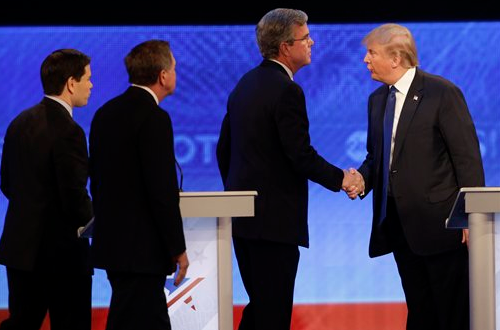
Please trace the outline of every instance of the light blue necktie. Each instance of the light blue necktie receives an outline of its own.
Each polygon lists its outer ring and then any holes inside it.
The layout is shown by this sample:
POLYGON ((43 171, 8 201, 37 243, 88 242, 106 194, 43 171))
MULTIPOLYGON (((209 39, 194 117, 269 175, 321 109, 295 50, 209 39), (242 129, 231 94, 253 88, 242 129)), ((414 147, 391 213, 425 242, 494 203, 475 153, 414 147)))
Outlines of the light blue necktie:
POLYGON ((386 217, 387 211, 387 199, 389 183, 389 167, 391 147, 392 132, 393 128, 395 110, 396 96, 397 89, 393 86, 390 89, 387 99, 385 108, 384 121, 383 159, 382 170, 382 193, 380 215, 379 219, 379 223, 382 223, 386 217))

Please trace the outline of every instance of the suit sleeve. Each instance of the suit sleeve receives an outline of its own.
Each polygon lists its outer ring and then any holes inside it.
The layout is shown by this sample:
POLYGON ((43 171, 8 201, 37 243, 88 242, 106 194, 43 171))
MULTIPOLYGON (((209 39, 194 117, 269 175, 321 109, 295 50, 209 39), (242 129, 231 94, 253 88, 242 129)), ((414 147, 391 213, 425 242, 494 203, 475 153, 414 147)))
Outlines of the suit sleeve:
POLYGON ((146 122, 141 133, 140 148, 140 155, 142 168, 146 189, 146 195, 152 211, 152 216, 158 229, 159 236, 160 235, 168 253, 172 257, 177 256, 186 250, 182 221, 179 204, 180 199, 175 162, 173 135, 172 124, 169 116, 166 112, 157 110, 146 122))
POLYGON ((3 145, 2 156, 0 172, 0 186, 1 190, 5 196, 9 199, 10 197, 9 181, 8 164, 7 166, 9 152, 8 147, 9 149, 9 144, 5 142, 8 138, 8 135, 6 134, 3 145))
POLYGON ((329 163, 322 157, 317 152, 311 145, 309 131, 309 123, 306 109, 305 98, 302 89, 296 84, 290 84, 278 101, 275 118, 281 142, 286 154, 291 161, 295 170, 311 180, 319 184, 332 191, 340 191, 344 175, 342 170, 335 166, 329 163))
POLYGON ((449 151, 450 155, 456 175, 459 187, 472 187, 485 185, 484 172, 477 134, 463 94, 456 86, 451 85, 444 91, 443 100, 439 115, 439 127, 449 151))
POLYGON ((86 186, 88 178, 88 155, 85 135, 82 129, 75 124, 68 129, 61 137, 57 139, 54 145, 53 156, 55 167, 55 172, 59 194, 63 211, 71 221, 75 221, 75 227, 77 228, 86 224, 93 216, 91 203, 86 186))
POLYGON ((367 140, 366 144, 367 154, 365 159, 361 165, 358 169, 362 176, 365 182, 365 196, 373 189, 373 185, 374 161, 374 150, 373 131, 373 122, 371 114, 370 116, 373 107, 372 104, 372 99, 370 96, 368 103, 369 103, 368 110, 368 121, 367 140))
POLYGON ((229 170, 230 156, 230 130, 228 114, 227 112, 222 122, 219 138, 218 140, 216 152, 219 171, 223 182, 224 186, 228 175, 229 170))

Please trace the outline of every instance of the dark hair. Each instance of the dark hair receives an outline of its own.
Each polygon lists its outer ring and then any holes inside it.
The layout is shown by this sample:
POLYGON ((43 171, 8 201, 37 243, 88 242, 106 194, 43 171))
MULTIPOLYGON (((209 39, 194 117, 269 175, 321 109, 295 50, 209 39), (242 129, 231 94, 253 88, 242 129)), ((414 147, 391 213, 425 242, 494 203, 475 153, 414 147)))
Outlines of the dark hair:
POLYGON ((40 72, 43 90, 46 95, 61 95, 65 85, 69 78, 72 77, 76 80, 79 81, 85 73, 85 67, 90 64, 90 57, 75 49, 61 49, 53 52, 48 56, 46 57, 41 66, 40 72))
POLYGON ((158 40, 149 40, 135 46, 125 58, 125 64, 129 77, 129 83, 147 86, 152 85, 157 81, 159 73, 163 70, 169 70, 173 64, 173 59, 169 43, 168 41, 158 40))

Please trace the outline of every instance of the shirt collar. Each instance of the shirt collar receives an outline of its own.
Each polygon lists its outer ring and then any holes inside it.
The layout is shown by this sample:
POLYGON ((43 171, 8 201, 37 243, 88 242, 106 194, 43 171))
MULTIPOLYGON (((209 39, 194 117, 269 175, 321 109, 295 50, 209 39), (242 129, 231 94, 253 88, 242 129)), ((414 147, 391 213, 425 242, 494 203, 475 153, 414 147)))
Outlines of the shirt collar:
POLYGON ((152 95, 155 100, 156 104, 159 105, 159 101, 157 96, 156 95, 149 87, 135 84, 132 84, 132 86, 136 87, 141 88, 147 91, 152 95))
POLYGON ((71 106, 61 99, 55 96, 44 95, 46 97, 57 102, 63 106, 69 113, 71 117, 73 117, 72 108, 71 106))
POLYGON ((414 67, 407 70, 407 71, 394 85, 401 94, 407 95, 408 92, 416 73, 416 68, 414 67))
POLYGON ((292 81, 293 81, 293 74, 291 70, 284 64, 279 61, 274 59, 270 59, 270 60, 279 64, 285 69, 289 76, 292 81))

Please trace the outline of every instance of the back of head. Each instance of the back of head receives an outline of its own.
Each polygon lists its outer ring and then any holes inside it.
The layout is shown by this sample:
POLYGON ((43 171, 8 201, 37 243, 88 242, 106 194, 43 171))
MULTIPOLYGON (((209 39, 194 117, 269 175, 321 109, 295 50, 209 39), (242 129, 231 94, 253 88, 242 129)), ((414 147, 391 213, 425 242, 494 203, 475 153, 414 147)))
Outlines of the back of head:
POLYGON ((417 51, 414 39, 409 29, 401 25, 392 23, 388 23, 377 27, 364 37, 363 42, 364 45, 375 42, 385 47, 386 54, 394 56, 399 56, 403 67, 409 68, 418 66, 418 62, 417 51))
POLYGON ((134 47, 125 58, 125 63, 129 78, 129 83, 145 86, 153 85, 157 81, 159 73, 163 70, 168 70, 171 68, 173 61, 169 42, 161 40, 149 40, 134 47))
POLYGON ((293 31, 293 27, 296 25, 301 26, 307 23, 308 17, 303 11, 294 9, 278 8, 266 13, 256 26, 256 34, 258 46, 263 57, 267 59, 272 59, 278 57, 280 44, 285 41, 292 42, 294 38, 293 31))
POLYGON ((74 49, 61 49, 53 52, 48 56, 46 57, 41 66, 40 72, 43 89, 46 95, 61 95, 65 85, 69 78, 72 77, 77 81, 79 81, 85 73, 85 67, 90 64, 90 57, 79 51, 74 49))

